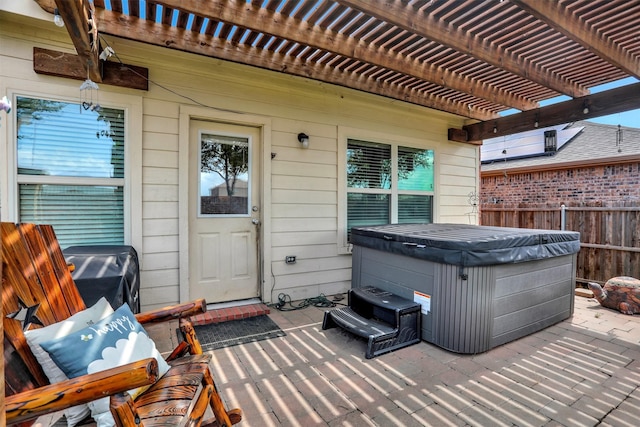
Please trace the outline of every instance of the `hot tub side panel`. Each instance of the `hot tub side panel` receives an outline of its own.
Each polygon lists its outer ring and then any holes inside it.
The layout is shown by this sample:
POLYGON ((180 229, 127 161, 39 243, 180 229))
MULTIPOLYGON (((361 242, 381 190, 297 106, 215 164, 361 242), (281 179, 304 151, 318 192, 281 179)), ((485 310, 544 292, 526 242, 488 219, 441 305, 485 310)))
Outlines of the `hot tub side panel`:
MULTIPOLYGON (((373 286, 410 300, 414 300, 414 290, 434 298, 434 271, 437 266, 436 263, 431 262, 359 246, 354 246, 352 256, 352 287, 357 288, 367 286, 373 286)), ((422 334, 422 339, 433 343, 432 312, 422 316, 421 322, 422 334)))
POLYGON ((416 291, 428 295, 430 302, 427 307, 423 306, 422 323, 422 339, 454 352, 469 354, 479 353, 537 331, 567 318, 573 313, 576 254, 522 263, 460 268, 454 265, 438 263, 354 245, 353 256, 352 287, 374 286, 412 300, 416 291), (466 275, 466 281, 460 276, 461 272, 466 275))
POLYGON ((463 281, 460 276, 460 269, 456 266, 429 261, 354 245, 352 267, 352 287, 374 286, 411 300, 415 300, 416 291, 427 296, 430 302, 422 306, 421 336, 423 340, 458 353, 478 353, 490 349, 491 337, 494 280, 492 267, 471 267, 463 269, 468 279, 463 281))
POLYGON ((576 262, 576 254, 559 257, 517 264, 504 264, 495 266, 495 290, 492 310, 494 315, 491 340, 491 348, 535 332, 559 322, 573 315, 576 262))
POLYGON ((493 304, 495 279, 493 266, 469 267, 461 271, 458 266, 447 264, 436 264, 434 297, 432 303, 433 334, 431 342, 445 349, 458 353, 470 354, 483 352, 491 348, 491 333, 493 321, 493 304), (461 278, 461 273, 465 275, 466 279, 461 278))

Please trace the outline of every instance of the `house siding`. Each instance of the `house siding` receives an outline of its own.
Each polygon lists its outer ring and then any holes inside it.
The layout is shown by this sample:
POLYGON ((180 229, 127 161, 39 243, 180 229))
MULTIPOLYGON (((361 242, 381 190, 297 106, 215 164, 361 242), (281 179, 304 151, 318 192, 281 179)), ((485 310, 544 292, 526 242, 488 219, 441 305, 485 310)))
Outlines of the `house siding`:
MULTIPOLYGON (((208 58, 136 43, 107 36, 109 42, 123 62, 148 68, 151 81, 148 92, 100 85, 100 99, 117 104, 121 97, 138 98, 141 104, 141 133, 128 141, 139 155, 140 181, 132 193, 141 195, 132 206, 131 216, 141 220, 132 222, 131 239, 140 257, 142 309, 151 309, 178 302, 185 294, 181 271, 180 182, 188 171, 180 169, 180 119, 182 106, 202 107, 214 114, 250 115, 264 117, 270 121, 266 160, 272 152, 275 156, 263 169, 268 191, 262 195, 262 212, 265 217, 264 232, 263 301, 274 301, 280 293, 288 294, 293 300, 346 291, 351 286, 351 256, 340 249, 339 218, 340 206, 339 151, 344 144, 339 135, 341 128, 355 129, 381 138, 417 141, 421 147, 435 150, 436 180, 434 216, 436 222, 478 222, 467 199, 479 188, 479 149, 475 145, 447 142, 447 128, 463 126, 463 119, 452 115, 323 83, 208 58), (301 150, 295 135, 305 131, 311 138, 309 149, 301 150), (285 255, 297 255, 297 264, 284 264, 285 255)), ((34 46, 69 52, 74 51, 66 32, 41 21, 0 11, 0 93, 27 93, 44 96, 61 95, 71 100, 79 95, 79 81, 40 75, 33 73, 32 54, 34 46)), ((2 154, 12 142, 3 117, 0 129, 2 154)), ((16 220, 9 205, 0 211, 3 220, 16 220)), ((10 192, 5 175, 0 175, 0 192, 10 192)))

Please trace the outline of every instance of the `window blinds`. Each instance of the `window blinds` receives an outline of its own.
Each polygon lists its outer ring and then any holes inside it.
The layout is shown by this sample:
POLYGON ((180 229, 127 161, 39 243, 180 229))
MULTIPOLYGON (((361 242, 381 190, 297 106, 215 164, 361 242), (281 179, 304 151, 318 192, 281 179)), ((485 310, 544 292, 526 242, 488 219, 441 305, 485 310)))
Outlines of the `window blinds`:
POLYGON ((78 104, 21 97, 17 98, 17 118, 18 122, 17 143, 19 206, 20 221, 52 224, 62 247, 73 245, 124 244, 124 209, 125 145, 124 110, 103 108, 98 112, 85 110, 78 104))

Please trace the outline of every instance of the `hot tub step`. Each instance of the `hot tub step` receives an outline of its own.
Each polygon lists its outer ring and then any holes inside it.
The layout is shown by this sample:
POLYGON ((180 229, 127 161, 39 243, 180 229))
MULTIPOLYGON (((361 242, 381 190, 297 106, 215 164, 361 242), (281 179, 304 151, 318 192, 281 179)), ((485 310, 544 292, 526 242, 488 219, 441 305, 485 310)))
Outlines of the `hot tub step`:
MULTIPOLYGON (((324 318, 335 323, 333 326, 338 326, 356 335, 366 338, 372 337, 376 338, 391 334, 395 334, 396 329, 382 322, 372 319, 367 319, 359 315, 349 307, 332 310, 329 315, 324 318)), ((323 323, 323 329, 327 329, 332 326, 324 327, 323 323)))
POLYGON ((369 358, 420 342, 420 305, 414 302, 385 291, 372 287, 363 287, 349 290, 349 307, 332 310, 325 312, 323 323, 324 330, 338 326, 349 332, 369 340, 365 357, 369 358))

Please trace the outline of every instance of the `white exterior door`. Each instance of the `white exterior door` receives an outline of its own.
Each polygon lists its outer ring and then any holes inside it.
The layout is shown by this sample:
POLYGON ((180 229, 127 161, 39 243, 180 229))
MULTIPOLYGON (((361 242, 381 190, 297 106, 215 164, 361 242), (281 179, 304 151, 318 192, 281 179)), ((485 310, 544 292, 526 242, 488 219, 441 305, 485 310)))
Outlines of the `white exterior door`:
POLYGON ((195 298, 205 298, 207 302, 220 302, 259 297, 258 239, 260 230, 260 205, 258 184, 260 132, 258 128, 220 123, 191 120, 190 124, 189 175, 189 274, 190 297, 195 298))

